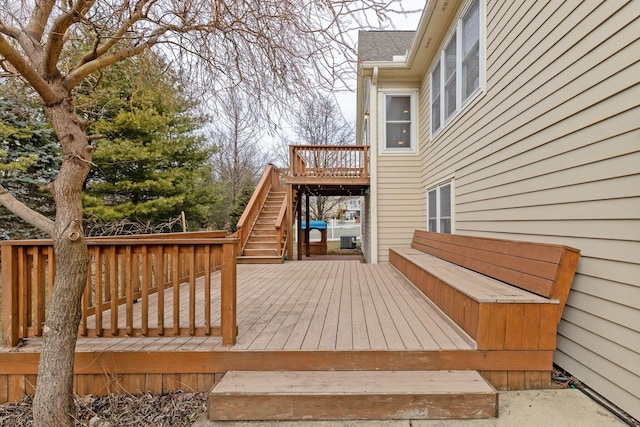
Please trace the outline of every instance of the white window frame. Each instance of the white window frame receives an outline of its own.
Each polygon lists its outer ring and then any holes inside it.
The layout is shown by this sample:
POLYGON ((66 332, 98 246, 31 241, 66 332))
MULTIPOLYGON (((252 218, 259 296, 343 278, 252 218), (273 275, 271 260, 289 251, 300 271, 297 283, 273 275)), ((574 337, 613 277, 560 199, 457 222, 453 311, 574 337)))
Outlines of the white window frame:
POLYGON ((454 209, 455 203, 454 178, 449 178, 427 188, 426 195, 426 229, 430 231, 441 232, 441 221, 442 217, 441 200, 441 194, 440 192, 442 188, 448 185, 450 186, 450 232, 451 234, 455 233, 455 213, 454 209), (429 222, 430 222, 429 209, 429 192, 436 191, 436 230, 431 229, 429 222))
POLYGON ((450 35, 444 42, 439 51, 439 55, 435 58, 429 72, 430 96, 430 134, 432 140, 446 128, 480 93, 484 92, 485 84, 485 15, 484 0, 470 0, 455 22, 450 35), (478 20, 479 30, 478 34, 479 40, 478 53, 479 71, 479 85, 466 99, 462 99, 462 71, 463 53, 462 38, 463 21, 475 1, 478 1, 478 9, 479 15, 478 20), (455 71, 456 81, 455 89, 456 109, 446 118, 445 103, 445 83, 444 78, 446 57, 445 59, 445 51, 450 42, 455 39, 456 49, 456 67, 455 71), (435 71, 438 66, 440 75, 438 79, 439 89, 439 125, 438 129, 433 129, 434 120, 433 115, 434 95, 435 91, 433 90, 435 71))
POLYGON ((380 152, 387 154, 416 154, 418 150, 417 108, 418 89, 386 89, 381 91, 380 102, 381 119, 380 122, 380 152), (410 97, 410 143, 405 147, 387 147, 387 111, 386 113, 387 96, 406 96, 410 97))

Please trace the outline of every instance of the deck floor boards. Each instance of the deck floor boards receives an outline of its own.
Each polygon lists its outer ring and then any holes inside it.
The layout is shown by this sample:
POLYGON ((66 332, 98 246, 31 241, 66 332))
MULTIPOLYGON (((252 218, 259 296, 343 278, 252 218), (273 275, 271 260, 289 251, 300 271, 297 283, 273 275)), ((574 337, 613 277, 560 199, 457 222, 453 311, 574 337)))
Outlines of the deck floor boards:
MULTIPOLYGON (((75 351, 180 351, 349 350, 472 350, 469 339, 436 308, 409 282, 389 264, 364 264, 356 261, 327 260, 321 261, 263 265, 255 264, 237 265, 237 320, 239 331, 236 346, 224 347, 219 337, 95 338, 79 338, 75 351)), ((219 322, 219 277, 212 277, 212 324, 219 322)), ((39 352, 42 339, 33 338, 17 351, 24 352, 39 352)), ((185 290, 181 289, 181 321, 188 321, 187 283, 185 290)), ((173 293, 169 289, 165 294, 167 318, 164 327, 171 328, 171 302, 173 293)), ((157 319, 157 312, 152 307, 153 294, 149 299, 149 319, 157 319)), ((104 329, 109 328, 110 311, 103 313, 104 329)), ((141 304, 134 304, 137 319, 141 319, 141 304)), ((204 285, 201 279, 198 284, 197 295, 202 295, 204 285)), ((117 317, 124 328, 124 311, 117 317)), ((87 324, 91 325, 96 320, 89 318, 87 324)), ((196 303, 203 304, 200 297, 196 303)), ((11 350, 2 348, 0 352, 11 350)))

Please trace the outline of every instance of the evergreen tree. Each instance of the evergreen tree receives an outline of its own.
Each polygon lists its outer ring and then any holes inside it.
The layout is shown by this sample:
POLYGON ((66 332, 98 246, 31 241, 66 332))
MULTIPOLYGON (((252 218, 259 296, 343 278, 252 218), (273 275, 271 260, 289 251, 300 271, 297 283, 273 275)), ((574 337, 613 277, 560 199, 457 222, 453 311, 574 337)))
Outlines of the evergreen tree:
POLYGON ((253 186, 244 186, 240 192, 237 198, 235 203, 232 207, 229 220, 230 221, 229 230, 232 233, 236 231, 237 224, 253 194, 254 188, 253 186))
MULTIPOLYGON (((55 174, 59 167, 59 147, 53 131, 43 116, 42 111, 31 104, 23 89, 4 81, 0 88, 3 93, 11 92, 13 96, 0 98, 0 182, 4 187, 22 200, 31 208, 51 218, 55 215, 53 200, 45 186, 55 178, 55 174)), ((43 237, 43 233, 20 219, 11 216, 4 208, 0 206, 0 234, 6 237, 17 238, 28 238, 43 237)))
POLYGON ((92 170, 86 184, 83 200, 87 216, 104 221, 112 221, 124 218, 146 221, 156 224, 178 216, 184 211, 191 229, 197 229, 207 225, 208 212, 217 199, 208 162, 212 152, 205 144, 204 138, 196 133, 203 124, 203 118, 194 113, 194 107, 183 90, 156 57, 149 54, 116 64, 106 71, 94 88, 85 85, 82 90, 91 97, 91 102, 81 103, 84 115, 95 118, 91 130, 106 137, 96 141, 93 162, 97 167, 92 170))

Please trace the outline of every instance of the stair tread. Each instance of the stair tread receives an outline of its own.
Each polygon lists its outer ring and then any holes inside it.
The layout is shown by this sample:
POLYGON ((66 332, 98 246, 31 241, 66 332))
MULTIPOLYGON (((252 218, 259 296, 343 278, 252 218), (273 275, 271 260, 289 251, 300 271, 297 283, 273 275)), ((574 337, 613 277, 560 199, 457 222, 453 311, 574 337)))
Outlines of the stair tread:
POLYGON ((474 371, 253 371, 228 371, 209 393, 207 405, 209 420, 285 420, 426 419, 446 419, 489 418, 497 416, 498 398, 496 390, 474 371))
POLYGON ((328 393, 339 394, 412 394, 461 392, 470 393, 495 393, 494 389, 475 371, 276 371, 272 372, 229 371, 210 393, 277 394, 324 394, 328 393))
POLYGON ((284 257, 275 255, 255 256, 250 256, 244 255, 237 258, 237 262, 240 264, 269 264, 280 263, 284 262, 284 257))

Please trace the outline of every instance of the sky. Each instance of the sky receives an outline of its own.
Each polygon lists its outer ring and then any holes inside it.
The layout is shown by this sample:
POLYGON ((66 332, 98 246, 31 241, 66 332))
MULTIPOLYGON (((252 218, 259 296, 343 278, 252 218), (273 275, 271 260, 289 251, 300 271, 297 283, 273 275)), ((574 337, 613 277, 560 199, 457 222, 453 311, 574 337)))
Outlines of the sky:
MULTIPOLYGON (((353 81, 349 83, 353 88, 353 92, 344 92, 334 93, 344 116, 348 121, 355 124, 356 116, 356 95, 355 91, 356 81, 356 75, 354 70, 353 81)), ((404 30, 416 30, 422 13, 413 13, 411 14, 391 16, 392 21, 387 29, 404 30)), ((427 0, 400 0, 399 3, 403 9, 408 11, 415 10, 422 10, 425 6, 427 0)))
MULTIPOLYGON (((383 24, 385 30, 416 30, 427 0, 395 0, 394 9, 409 11, 421 11, 417 12, 404 14, 389 15, 391 22, 383 24)), ((344 117, 349 122, 355 126, 357 110, 356 107, 356 68, 354 64, 352 79, 348 83, 353 90, 350 92, 345 90, 333 93, 336 99, 344 117)), ((280 122, 283 134, 277 135, 266 134, 262 137, 261 142, 262 148, 265 152, 273 154, 276 146, 284 135, 290 141, 294 141, 297 139, 292 135, 286 136, 293 133, 290 124, 285 122, 280 122)), ((354 45, 357 40, 357 31, 352 37, 354 45)))

